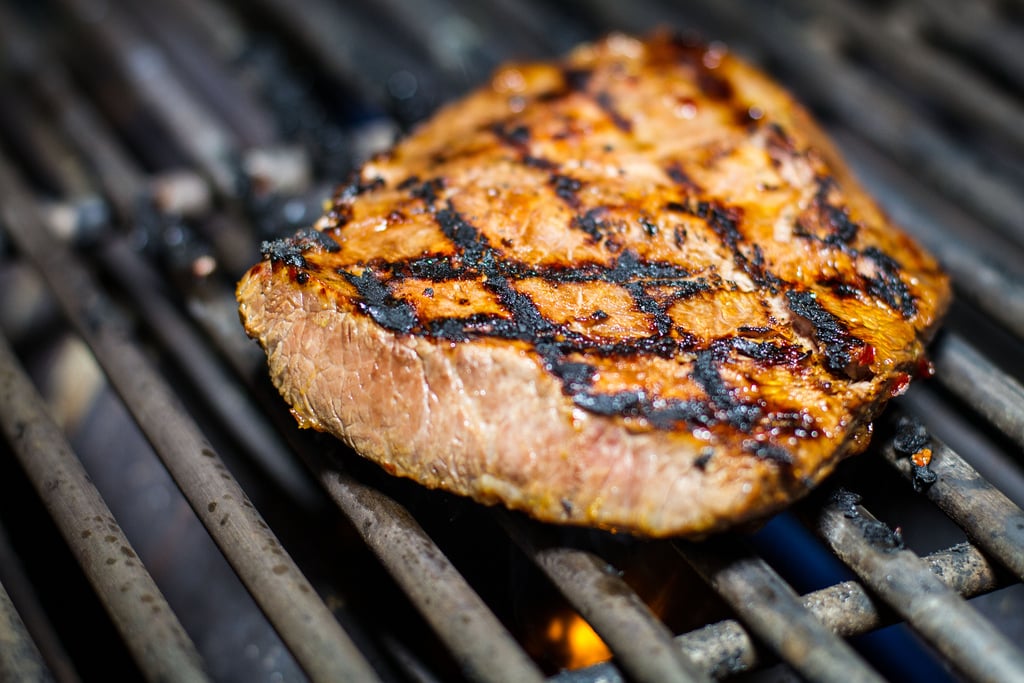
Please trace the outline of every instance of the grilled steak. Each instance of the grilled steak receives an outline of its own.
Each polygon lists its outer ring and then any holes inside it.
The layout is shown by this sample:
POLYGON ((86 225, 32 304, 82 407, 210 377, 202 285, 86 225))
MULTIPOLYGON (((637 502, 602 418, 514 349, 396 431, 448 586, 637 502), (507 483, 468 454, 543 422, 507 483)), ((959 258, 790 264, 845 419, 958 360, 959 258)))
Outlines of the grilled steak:
POLYGON ((265 259, 246 274, 237 289, 243 323, 267 351, 271 376, 301 425, 331 432, 389 472, 490 503, 500 502, 544 520, 623 530, 646 535, 699 535, 772 512, 805 493, 843 458, 866 448, 874 415, 909 382, 950 296, 946 278, 932 258, 892 225, 856 183, 816 124, 780 87, 723 50, 665 34, 643 41, 620 35, 578 48, 562 61, 500 68, 486 87, 447 107, 386 153, 370 161, 342 187, 316 228, 263 246, 265 259))

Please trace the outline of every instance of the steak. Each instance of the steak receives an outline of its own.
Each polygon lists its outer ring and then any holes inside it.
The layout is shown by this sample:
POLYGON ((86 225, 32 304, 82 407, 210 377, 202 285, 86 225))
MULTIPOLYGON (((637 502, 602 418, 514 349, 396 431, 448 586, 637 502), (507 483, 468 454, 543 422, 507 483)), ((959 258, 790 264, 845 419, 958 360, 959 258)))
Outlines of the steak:
POLYGON ((446 107, 389 150, 370 160, 342 186, 315 227, 263 246, 264 259, 242 278, 237 291, 244 328, 266 349, 271 377, 301 425, 333 433, 386 471, 487 503, 500 503, 546 521, 593 526, 652 536, 697 536, 769 514, 804 494, 845 458, 867 447, 872 421, 889 398, 901 392, 923 361, 924 349, 950 299, 948 281, 932 257, 889 221, 855 181, 819 127, 779 86, 723 49, 661 32, 644 41, 618 34, 578 48, 559 62, 510 65, 499 69, 485 87, 446 107))

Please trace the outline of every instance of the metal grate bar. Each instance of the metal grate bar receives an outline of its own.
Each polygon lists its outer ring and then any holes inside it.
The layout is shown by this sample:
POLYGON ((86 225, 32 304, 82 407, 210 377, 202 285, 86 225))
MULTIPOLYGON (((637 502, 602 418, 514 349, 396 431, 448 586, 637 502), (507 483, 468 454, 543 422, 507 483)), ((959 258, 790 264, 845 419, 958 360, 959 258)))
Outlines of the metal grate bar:
POLYGON ((373 671, 306 580, 225 466, 166 384, 124 332, 112 308, 87 272, 69 253, 48 237, 24 188, 5 160, 0 159, 0 211, 9 233, 24 254, 37 266, 70 320, 86 340, 115 387, 206 528, 305 670, 316 680, 374 680, 373 671))
POLYGON ((166 57, 157 46, 143 37, 122 11, 109 6, 101 21, 89 21, 91 8, 86 0, 60 0, 61 4, 77 21, 80 27, 94 37, 114 60, 121 74, 167 128, 190 158, 207 176, 219 193, 228 197, 234 196, 237 189, 236 176, 230 162, 238 156, 238 141, 234 133, 223 125, 203 102, 199 101, 170 67, 166 57))
POLYGON ((815 527, 837 556, 854 571, 869 588, 911 624, 914 628, 972 680, 995 683, 1018 679, 1024 668, 1024 655, 994 627, 932 573, 926 562, 908 550, 902 549, 887 527, 858 505, 856 495, 841 491, 816 514, 815 527))
POLYGON ((802 605, 798 596, 764 560, 741 548, 742 543, 736 536, 708 539, 699 545, 679 542, 674 545, 683 556, 724 599, 750 628, 800 674, 811 680, 878 681, 882 680, 844 641, 829 631, 802 605))
POLYGON ((44 402, 20 367, 6 340, 0 335, 0 423, 21 464, 99 596, 144 674, 150 681, 207 681, 198 652, 152 579, 144 567, 60 430, 49 416, 44 402))
POLYGON ((390 498, 339 471, 337 465, 318 453, 305 449, 302 454, 315 470, 333 500, 351 520, 363 538, 447 645, 472 680, 499 683, 503 681, 543 681, 543 675, 476 593, 469 586, 448 559, 405 508, 390 498))
MULTIPOLYGON (((18 618, 22 621, 40 654, 49 674, 60 683, 80 683, 80 677, 46 613, 35 590, 9 542, 4 528, 0 525, 0 574, 7 589, 13 597, 12 602, 18 611, 18 618)), ((9 680, 0 676, 0 680, 9 680)))
POLYGON ((709 678, 696 668, 673 643, 672 634, 606 562, 591 553, 553 544, 507 515, 501 515, 502 525, 531 560, 544 572, 612 650, 622 668, 636 681, 705 681, 709 678))
POLYGON ((250 93, 229 71, 224 55, 214 53, 215 43, 199 32, 201 28, 189 22, 176 3, 161 3, 143 6, 132 2, 122 2, 123 11, 129 12, 142 27, 151 34, 163 49, 176 68, 189 83, 197 94, 215 110, 229 130, 233 131, 243 148, 268 146, 277 142, 274 124, 264 109, 258 107, 250 93))
POLYGON ((54 60, 45 59, 37 42, 31 39, 31 33, 21 18, 6 5, 0 3, 0 41, 9 57, 17 56, 21 73, 32 75, 30 82, 50 111, 55 114, 63 132, 96 172, 96 176, 104 192, 121 216, 126 216, 134 208, 137 198, 143 193, 144 181, 101 123, 101 118, 92 106, 77 94, 63 65, 54 60))
POLYGON ((935 345, 934 358, 938 370, 936 377, 941 384, 968 403, 1008 437, 1024 449, 1024 386, 1002 371, 966 341, 956 334, 947 334, 935 345))
POLYGON ((27 683, 54 681, 53 675, 46 666, 41 654, 32 639, 2 584, 0 584, 0 680, 11 681, 21 681, 27 683))
MULTIPOLYGON (((754 639, 738 621, 724 620, 675 637, 675 642, 701 670, 716 678, 723 678, 754 669, 764 662, 754 639)), ((895 616, 883 606, 860 584, 854 581, 847 581, 804 595, 802 605, 832 631, 845 638, 860 635, 895 622, 895 616)), ((1008 584, 1005 577, 1000 576, 983 554, 974 546, 964 543, 923 558, 932 572, 947 586, 966 598, 989 592, 1008 584)), ((612 663, 604 663, 590 668, 594 675, 585 680, 615 680, 618 673, 612 663)))
POLYGON ((913 8, 922 16, 920 30, 933 29, 975 53, 983 56, 988 62, 995 64, 1019 86, 1024 88, 1024 63, 1020 59, 1020 46, 1024 44, 1024 31, 1008 22, 988 2, 975 2, 967 3, 944 0, 924 0, 916 3, 913 8))
MULTIPOLYGON (((929 436, 932 455, 929 467, 939 478, 925 490, 925 495, 965 531, 972 540, 991 556, 999 561, 1018 576, 1024 578, 1024 511, 984 478, 954 451, 935 437, 929 436)), ((898 452, 891 439, 881 450, 885 459, 912 482, 915 475, 909 456, 898 452)))
MULTIPOLYGON (((1019 124, 1024 118, 1024 110, 1017 103, 957 62, 939 53, 928 45, 916 40, 906 31, 895 30, 892 24, 839 0, 820 0, 812 6, 820 15, 841 26, 844 34, 857 41, 900 77, 902 82, 927 94, 932 100, 970 120, 978 123, 1004 143, 1012 144, 1019 152, 1024 150, 1024 128, 1019 124)), ((810 8, 806 0, 797 0, 800 5, 810 8)))

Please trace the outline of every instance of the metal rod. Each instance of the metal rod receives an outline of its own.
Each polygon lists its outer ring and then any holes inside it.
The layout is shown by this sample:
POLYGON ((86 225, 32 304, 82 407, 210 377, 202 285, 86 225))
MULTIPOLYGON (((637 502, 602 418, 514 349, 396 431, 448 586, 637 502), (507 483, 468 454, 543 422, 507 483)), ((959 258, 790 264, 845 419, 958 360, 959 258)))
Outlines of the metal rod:
MULTIPOLYGON (((715 678, 720 679, 757 668, 765 659, 756 642, 739 622, 726 619, 675 637, 675 642, 702 671, 715 678)), ((860 635, 895 622, 896 616, 855 581, 848 581, 806 594, 801 600, 803 606, 832 631, 844 638, 860 635)), ((947 586, 967 598, 993 591, 1007 584, 1007 578, 999 573, 976 547, 963 543, 924 558, 932 572, 947 586)), ((592 673, 586 680, 621 680, 613 662, 606 662, 584 670, 592 673)))
POLYGON ((314 469, 332 499, 352 522, 359 533, 456 657, 470 679, 478 681, 543 681, 543 675, 496 617, 407 510, 391 498, 343 473, 321 453, 303 448, 302 455, 314 469))
POLYGON ((904 84, 924 92, 936 102, 992 132, 1000 141, 1011 144, 1019 151, 1024 151, 1024 130, 1020 123, 1024 118, 1024 110, 1013 100, 971 71, 912 36, 892 30, 876 17, 840 0, 819 0, 811 4, 804 0, 799 0, 798 4, 841 26, 843 33, 860 43, 889 70, 896 73, 904 84))
POLYGON ((77 19, 79 26, 93 34, 110 54, 123 76, 172 134, 176 143, 209 178, 222 196, 233 197, 237 191, 235 174, 230 161, 238 157, 238 138, 200 102, 171 69, 163 52, 154 44, 146 40, 124 14, 116 8, 109 6, 101 21, 89 21, 91 8, 86 0, 60 0, 60 4, 77 19))
POLYGON ((376 680, 375 673, 310 585, 174 394, 129 336, 94 280, 77 260, 48 236, 25 189, 5 158, 0 157, 0 214, 15 244, 39 269, 71 322, 91 347, 100 364, 207 530, 302 666, 317 681, 376 680))
POLYGON ((857 496, 841 490, 816 514, 815 527, 835 554, 859 576, 866 586, 904 618, 929 642, 972 680, 995 683, 1021 679, 1024 668, 1024 655, 988 621, 939 580, 930 570, 926 562, 910 551, 902 548, 887 528, 857 504, 857 496))
MULTIPOLYGON (((0 580, 9 592, 8 596, 18 613, 18 618, 24 625, 48 670, 58 683, 80 683, 80 678, 71 659, 41 603, 40 599, 25 570, 8 541, 5 529, 0 524, 0 580)), ((8 679, 0 675, 0 680, 20 680, 16 678, 8 679)))
POLYGON ((19 681, 27 683, 47 683, 55 680, 43 661, 42 656, 21 619, 2 584, 0 584, 0 681, 19 681))
POLYGON ((0 425, 25 471, 146 677, 151 681, 207 681, 198 652, 152 578, 142 564, 59 428, 49 416, 45 403, 19 365, 5 338, 0 334, 0 425))
POLYGON ((764 560, 743 549, 738 538, 728 536, 711 539, 700 544, 678 542, 673 545, 755 633, 785 661, 806 678, 817 681, 878 681, 882 680, 853 650, 849 645, 822 625, 801 603, 799 597, 764 560))
POLYGON ((650 610, 633 590, 602 559, 588 552, 555 545, 507 515, 501 515, 502 525, 525 553, 552 581, 560 591, 612 650, 619 665, 636 681, 710 681, 703 672, 697 669, 673 643, 671 632, 650 610))
MULTIPOLYGON (((923 491, 925 495, 965 531, 970 538, 987 553, 1000 562, 1019 577, 1024 579, 1024 511, 984 478, 953 450, 934 436, 928 434, 927 441, 932 454, 928 467, 938 478, 923 491)), ((897 451, 894 439, 889 439, 881 449, 884 459, 912 482, 916 475, 910 454, 897 451)), ((910 419, 902 417, 902 429, 924 429, 910 419)), ((892 422, 898 413, 893 411, 892 422)))
POLYGON ((950 333, 942 338, 933 351, 933 358, 937 368, 936 379, 944 386, 968 403, 1007 436, 1024 450, 1024 386, 1001 370, 960 336, 950 333))

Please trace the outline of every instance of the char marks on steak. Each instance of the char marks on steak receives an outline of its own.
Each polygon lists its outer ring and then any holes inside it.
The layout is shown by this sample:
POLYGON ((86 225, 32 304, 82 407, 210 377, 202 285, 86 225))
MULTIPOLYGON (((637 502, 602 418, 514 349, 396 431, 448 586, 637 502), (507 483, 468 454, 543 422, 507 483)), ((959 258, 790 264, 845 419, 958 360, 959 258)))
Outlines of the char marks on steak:
POLYGON ((389 471, 489 503, 500 502, 544 520, 611 528, 649 535, 699 535, 770 513, 803 494, 844 458, 866 447, 871 421, 919 358, 950 298, 947 279, 930 256, 892 225, 858 186, 816 124, 781 88, 725 51, 661 33, 644 42, 619 34, 579 48, 561 62, 512 65, 498 70, 488 86, 447 107, 390 150, 369 161, 338 193, 316 230, 264 245, 264 259, 247 273, 237 288, 243 323, 267 351, 271 376, 302 425, 332 432, 389 471))

